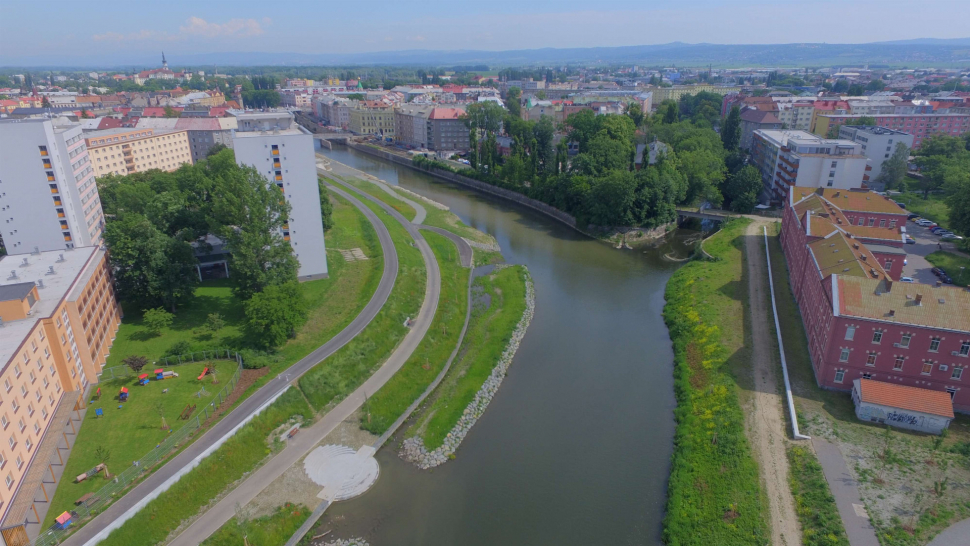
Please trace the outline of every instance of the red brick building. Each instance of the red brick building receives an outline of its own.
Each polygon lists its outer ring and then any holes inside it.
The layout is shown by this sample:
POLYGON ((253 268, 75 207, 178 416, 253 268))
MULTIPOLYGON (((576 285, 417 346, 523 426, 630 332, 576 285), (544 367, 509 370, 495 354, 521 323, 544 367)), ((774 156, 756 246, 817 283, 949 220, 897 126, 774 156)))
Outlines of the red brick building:
POLYGON ((783 217, 781 241, 788 264, 791 288, 802 315, 817 383, 824 388, 851 391, 855 379, 866 379, 950 393, 955 411, 970 412, 970 390, 962 387, 970 378, 970 291, 952 286, 897 282, 903 264, 901 228, 905 225, 906 212, 884 197, 868 192, 840 192, 823 189, 793 187, 783 217), (870 248, 866 241, 879 242, 870 248))

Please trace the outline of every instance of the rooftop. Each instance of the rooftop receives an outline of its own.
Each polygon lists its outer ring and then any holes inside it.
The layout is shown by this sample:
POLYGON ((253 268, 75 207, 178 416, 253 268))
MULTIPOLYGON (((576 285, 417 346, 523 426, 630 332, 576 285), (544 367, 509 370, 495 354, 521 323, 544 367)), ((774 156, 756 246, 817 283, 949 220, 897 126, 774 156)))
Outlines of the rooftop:
POLYGON ((825 238, 813 242, 808 245, 818 266, 822 279, 833 274, 853 276, 864 279, 886 279, 886 273, 876 260, 872 258, 868 249, 863 245, 849 239, 841 232, 836 230, 825 238))
POLYGON ((867 134, 878 135, 909 135, 909 133, 888 128, 876 126, 841 125, 842 128, 853 129, 867 134))
POLYGON ((861 378, 854 380, 862 402, 936 415, 948 418, 954 418, 950 395, 946 392, 901 385, 861 378))
POLYGON ((25 319, 5 322, 0 330, 0 365, 6 364, 39 319, 50 317, 60 302, 68 293, 92 256, 104 254, 100 247, 93 246, 61 251, 48 251, 36 254, 5 256, 0 259, 0 290, 21 291, 25 285, 43 282, 43 288, 38 286, 39 299, 33 306, 31 316, 25 319), (49 273, 52 267, 54 274, 49 273))
POLYGON ((853 190, 842 190, 830 188, 800 187, 796 186, 790 190, 796 203, 803 198, 813 194, 818 195, 836 207, 843 211, 869 212, 890 214, 907 215, 908 213, 887 197, 869 191, 853 190))
POLYGON ((914 283, 902 283, 840 274, 837 278, 835 295, 839 314, 893 323, 906 324, 970 333, 970 291, 950 285, 939 286, 914 283))

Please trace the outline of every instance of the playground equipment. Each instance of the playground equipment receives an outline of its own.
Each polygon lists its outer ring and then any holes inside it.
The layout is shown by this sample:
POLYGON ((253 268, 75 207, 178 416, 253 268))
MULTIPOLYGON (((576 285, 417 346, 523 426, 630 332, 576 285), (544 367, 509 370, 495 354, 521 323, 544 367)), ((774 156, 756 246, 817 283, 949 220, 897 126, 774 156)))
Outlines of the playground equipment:
POLYGON ((187 420, 194 412, 196 408, 196 405, 191 405, 187 404, 183 410, 179 417, 180 420, 187 420))
POLYGON ((84 481, 90 477, 98 475, 102 470, 106 470, 105 464, 102 463, 97 465, 92 469, 88 471, 77 476, 74 483, 79 483, 84 481))
POLYGON ((102 408, 96 408, 95 410, 96 418, 100 418, 103 417, 103 412, 102 408))
POLYGON ((141 385, 148 385, 149 381, 149 374, 145 373, 147 374, 142 374, 138 376, 138 383, 141 385))
POLYGON ((162 369, 156 369, 155 371, 154 369, 155 378, 156 380, 160 380, 164 379, 164 370, 162 369))
POLYGON ((128 394, 129 396, 128 388, 126 387, 122 387, 119 394, 119 400, 123 402, 128 400, 128 394))
POLYGON ((70 512, 66 511, 60 515, 55 519, 57 528, 62 529, 62 530, 66 529, 71 525, 73 516, 70 512))
POLYGON ((197 378, 198 380, 202 380, 204 376, 209 375, 211 372, 209 367, 205 367, 202 372, 197 378))

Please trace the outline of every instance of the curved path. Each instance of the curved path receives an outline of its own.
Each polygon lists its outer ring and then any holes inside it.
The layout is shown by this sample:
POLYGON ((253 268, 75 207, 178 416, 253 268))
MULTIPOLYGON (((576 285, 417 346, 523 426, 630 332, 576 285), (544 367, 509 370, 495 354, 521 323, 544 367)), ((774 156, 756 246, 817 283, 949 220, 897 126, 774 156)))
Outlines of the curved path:
POLYGON ((965 546, 968 542, 968 536, 970 536, 970 518, 955 523, 938 534, 927 546, 965 546))
POLYGON ((403 193, 396 191, 385 182, 377 178, 370 174, 326 157, 322 155, 317 155, 318 159, 326 160, 325 167, 325 171, 337 178, 344 176, 352 176, 363 179, 368 182, 372 183, 390 195, 412 207, 415 211, 416 215, 414 219, 410 221, 413 224, 422 224, 426 218, 427 214, 426 210, 423 205, 403 195, 403 193))
POLYGON ((342 194, 362 212, 377 232, 384 258, 384 268, 380 282, 373 296, 356 318, 344 329, 327 342, 299 361, 247 398, 197 440, 140 483, 128 493, 68 538, 63 544, 67 546, 93 545, 105 538, 151 500, 174 484, 181 475, 190 470, 286 389, 301 375, 348 343, 370 323, 384 305, 395 283, 399 266, 397 253, 386 227, 373 211, 351 196, 342 194))
POLYGON ((472 248, 466 240, 454 233, 442 228, 422 225, 420 229, 431 231, 443 236, 452 241, 456 246, 459 252, 460 264, 467 268, 472 266, 473 253, 472 248))
MULTIPOLYGON (((378 199, 361 192, 361 196, 375 203, 392 216, 409 232, 422 255, 427 273, 425 296, 417 317, 413 320, 411 329, 380 368, 361 385, 313 425, 303 430, 289 442, 285 448, 231 491, 182 532, 174 541, 170 542, 170 546, 195 546, 216 531, 234 516, 237 506, 245 506, 289 468, 305 456, 342 422, 352 415, 366 400, 368 396, 378 391, 405 363, 423 339, 433 320, 439 300, 441 280, 437 261, 431 249, 417 228, 391 207, 378 199)), ((331 190, 365 210, 374 214, 350 193, 339 188, 330 186, 331 190)), ((353 190, 351 185, 337 179, 338 184, 353 190)))

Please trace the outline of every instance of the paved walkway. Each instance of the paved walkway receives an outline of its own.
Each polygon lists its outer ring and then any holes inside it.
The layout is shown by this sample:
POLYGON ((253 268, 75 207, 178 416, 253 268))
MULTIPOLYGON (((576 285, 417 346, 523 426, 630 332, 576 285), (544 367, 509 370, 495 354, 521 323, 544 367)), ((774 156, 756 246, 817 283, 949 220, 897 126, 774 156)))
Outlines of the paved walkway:
POLYGON ((68 538, 63 544, 67 546, 94 545, 135 514, 149 501, 173 483, 170 478, 196 466, 212 447, 222 442, 266 403, 278 395, 305 372, 341 348, 365 328, 373 319, 384 305, 394 285, 398 271, 398 257, 389 233, 376 214, 357 200, 351 199, 375 228, 384 256, 384 270, 378 287, 370 300, 358 316, 343 330, 326 343, 292 366, 246 399, 201 437, 158 470, 146 478, 126 495, 68 538))
POLYGON ((816 437, 812 441, 817 457, 835 500, 851 546, 880 546, 875 532, 860 496, 856 481, 852 478, 841 452, 837 446, 823 439, 816 437))
POLYGON ((368 173, 331 159, 321 154, 317 154, 317 164, 324 163, 323 167, 324 171, 337 175, 354 177, 366 180, 372 183, 390 195, 399 200, 406 203, 414 209, 416 214, 415 218, 409 222, 413 224, 419 225, 423 223, 427 215, 426 210, 423 205, 403 195, 403 193, 394 190, 385 182, 368 173))
MULTIPOLYGON (((87 408, 79 410, 72 410, 71 415, 63 427, 61 437, 58 441, 56 453, 58 457, 49 461, 49 466, 54 475, 54 480, 50 481, 45 478, 40 489, 34 495, 34 505, 40 520, 35 522, 32 518, 32 513, 28 513, 28 520, 25 527, 30 538, 35 540, 42 530, 41 525, 45 519, 50 507, 49 499, 53 498, 54 493, 63 476, 65 469, 65 464, 69 458, 77 437, 77 431, 79 431, 87 412, 87 408)), ((35 464, 41 464, 43 461, 35 461, 35 464)))
MULTIPOLYGON (((169 546, 196 546, 217 530, 234 516, 237 506, 245 506, 289 468, 303 458, 342 422, 359 409, 369 396, 376 392, 395 375, 408 359, 424 337, 431 324, 437 307, 440 294, 440 273, 435 256, 417 228, 391 207, 365 193, 359 193, 366 199, 375 203, 402 224, 414 240, 422 255, 427 273, 425 296, 419 313, 412 323, 412 328, 384 364, 359 387, 313 425, 303 430, 293 438, 283 450, 254 472, 242 483, 230 492, 181 533, 169 546)), ((329 189, 340 195, 362 210, 373 211, 363 206, 351 193, 330 185, 329 189)), ((350 185, 336 178, 336 183, 352 189, 350 185)))
POLYGON ((967 546, 970 542, 970 518, 958 522, 950 526, 935 537, 927 546, 967 546))

